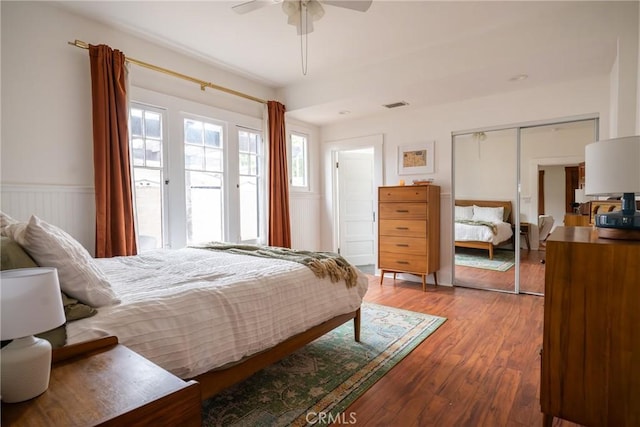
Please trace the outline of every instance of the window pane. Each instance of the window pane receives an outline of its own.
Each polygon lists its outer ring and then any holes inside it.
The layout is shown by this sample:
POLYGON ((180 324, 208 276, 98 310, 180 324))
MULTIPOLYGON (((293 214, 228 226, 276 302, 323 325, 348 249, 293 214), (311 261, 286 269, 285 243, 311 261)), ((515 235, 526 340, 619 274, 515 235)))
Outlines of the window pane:
POLYGON ((303 187, 307 187, 307 156, 306 152, 307 148, 307 138, 303 136, 292 134, 291 137, 291 171, 290 173, 292 186, 303 187))
POLYGON ((253 175, 257 175, 258 174, 257 163, 257 156, 252 155, 251 157, 250 155, 250 169, 249 174, 253 175))
POLYGON ((162 167, 162 161, 161 142, 157 140, 146 140, 146 148, 145 152, 146 160, 146 166, 153 167, 162 167))
POLYGON ((206 161, 205 170, 210 171, 223 172, 223 161, 222 156, 223 154, 221 150, 215 149, 211 149, 205 148, 206 161))
POLYGON ((208 123, 205 123, 204 126, 205 133, 204 134, 204 145, 211 147, 220 148, 222 147, 221 142, 222 138, 221 137, 222 131, 222 127, 208 123))
POLYGON ((148 137, 160 139, 162 137, 161 132, 161 127, 160 114, 153 112, 145 111, 144 118, 145 116, 145 136, 148 137))
POLYGON ((139 138, 134 138, 131 143, 132 147, 133 165, 136 166, 144 166, 145 157, 144 148, 144 141, 139 138))
POLYGON ((212 241, 223 241, 223 204, 222 175, 203 172, 190 172, 189 170, 186 174, 186 198, 187 220, 187 240, 189 244, 212 241))
POLYGON ((262 196, 261 183, 262 178, 259 174, 262 168, 259 166, 264 159, 259 155, 262 151, 262 136, 260 133, 243 130, 238 133, 240 143, 239 164, 239 173, 240 225, 240 241, 260 241, 260 227, 262 215, 262 206, 260 202, 262 196))
POLYGON ((240 226, 241 232, 241 241, 259 239, 259 205, 258 200, 259 194, 257 177, 250 177, 244 176, 240 178, 240 195, 241 213, 240 218, 241 222, 240 226))
POLYGON ((204 167, 204 157, 203 148, 201 147, 185 145, 185 168, 189 169, 202 170, 204 167))
POLYGON ((246 175, 250 174, 250 157, 248 154, 244 154, 240 153, 239 156, 239 173, 242 175, 246 175))
POLYGON ((245 131, 239 131, 239 151, 242 152, 247 152, 249 149, 249 133, 245 131))
POLYGON ((191 119, 184 119, 184 133, 185 143, 190 144, 203 145, 203 123, 199 121, 189 120, 191 119))
POLYGON ((249 151, 252 153, 257 154, 258 146, 258 139, 259 135, 255 134, 254 133, 250 139, 249 146, 249 151))
POLYGON ((139 109, 131 109, 130 119, 131 135, 133 137, 139 137, 143 136, 142 123, 142 116, 143 112, 139 109))
POLYGON ((162 232, 162 174, 161 170, 154 170, 142 168, 134 168, 135 203, 137 218, 137 228, 140 250, 159 248, 163 247, 162 232))

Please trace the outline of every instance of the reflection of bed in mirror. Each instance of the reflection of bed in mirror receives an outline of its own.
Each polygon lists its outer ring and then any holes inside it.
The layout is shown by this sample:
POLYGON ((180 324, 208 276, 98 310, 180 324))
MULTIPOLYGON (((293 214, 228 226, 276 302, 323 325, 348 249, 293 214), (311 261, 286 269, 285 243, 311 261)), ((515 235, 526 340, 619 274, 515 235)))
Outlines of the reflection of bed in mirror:
POLYGON ((484 249, 488 251, 489 259, 493 259, 494 248, 513 243, 513 234, 512 205, 510 201, 464 200, 455 200, 455 246, 467 248, 484 249))

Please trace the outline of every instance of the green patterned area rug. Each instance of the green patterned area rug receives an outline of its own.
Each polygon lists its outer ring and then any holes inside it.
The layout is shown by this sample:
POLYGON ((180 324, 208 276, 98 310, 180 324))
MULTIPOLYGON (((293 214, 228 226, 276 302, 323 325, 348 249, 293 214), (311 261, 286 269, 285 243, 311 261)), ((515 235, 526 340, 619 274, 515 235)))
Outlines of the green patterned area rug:
POLYGON ((505 272, 515 265, 515 255, 513 251, 509 250, 494 250, 494 255, 493 259, 489 259, 488 250, 480 250, 461 248, 456 248, 455 259, 455 265, 505 272))
POLYGON ((362 309, 361 343, 355 342, 353 336, 353 321, 344 324, 277 363, 257 373, 245 381, 208 400, 203 403, 202 426, 288 426, 327 425, 333 422, 357 422, 357 413, 344 413, 347 407, 441 325, 445 322, 445 318, 368 303, 364 303, 362 309))

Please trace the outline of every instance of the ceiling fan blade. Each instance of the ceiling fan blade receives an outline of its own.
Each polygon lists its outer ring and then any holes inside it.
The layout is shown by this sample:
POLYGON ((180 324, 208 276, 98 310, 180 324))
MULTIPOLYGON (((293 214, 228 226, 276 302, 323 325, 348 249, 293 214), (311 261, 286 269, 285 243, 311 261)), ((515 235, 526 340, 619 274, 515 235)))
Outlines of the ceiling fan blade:
POLYGON ((373 0, 321 0, 321 2, 328 5, 335 6, 362 12, 366 12, 370 7, 373 0))
POLYGON ((266 0, 250 0, 245 2, 232 6, 233 11, 239 14, 245 14, 263 7, 271 5, 280 1, 266 0))

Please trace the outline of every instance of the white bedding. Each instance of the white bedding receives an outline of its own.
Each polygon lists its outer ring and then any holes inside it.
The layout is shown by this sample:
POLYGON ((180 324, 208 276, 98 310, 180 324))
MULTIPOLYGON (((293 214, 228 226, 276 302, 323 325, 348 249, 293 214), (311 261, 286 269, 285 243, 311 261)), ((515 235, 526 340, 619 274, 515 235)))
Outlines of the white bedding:
POLYGON ((496 234, 493 234, 492 230, 487 226, 481 225, 474 225, 455 222, 455 241, 475 241, 490 242, 493 244, 498 244, 510 238, 513 234, 511 224, 506 222, 495 223, 497 230, 496 234))
POLYGON ((269 348, 292 336, 338 315, 354 311, 360 306, 368 285, 367 277, 359 272, 357 287, 347 288, 343 281, 332 283, 329 278, 317 279, 311 270, 299 263, 198 249, 187 248, 178 250, 159 250, 132 257, 120 257, 96 260, 100 268, 107 276, 121 304, 100 308, 95 316, 67 324, 67 345, 108 335, 116 335, 121 343, 181 378, 190 378, 269 348))

